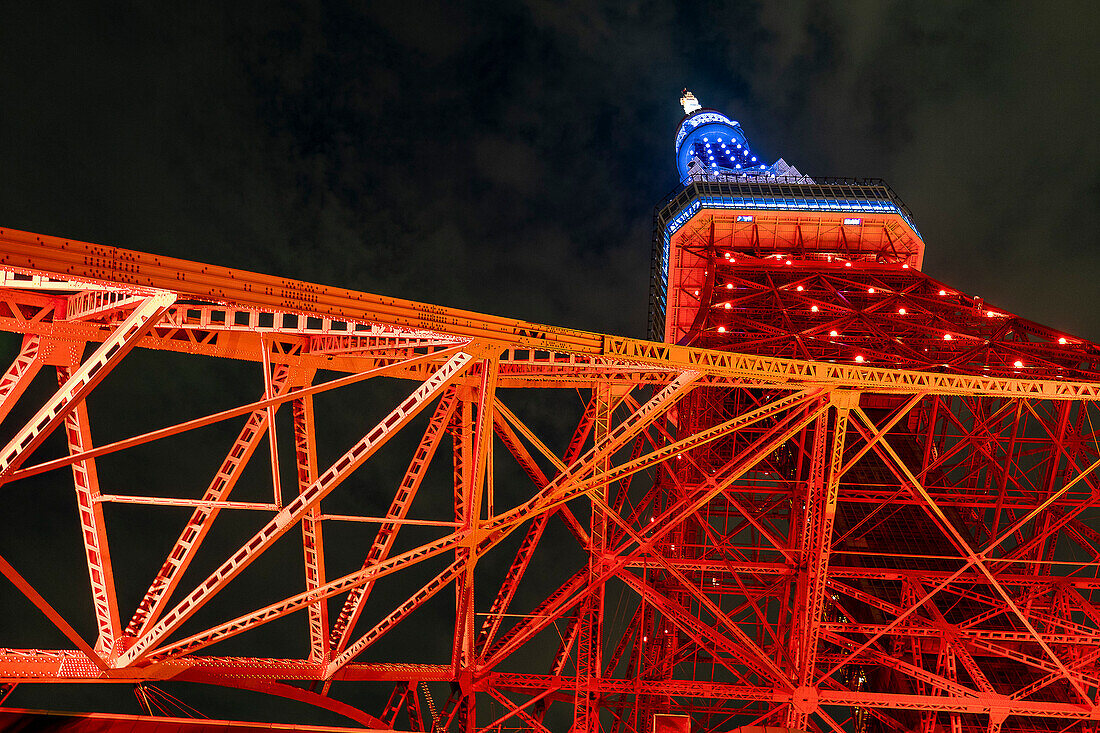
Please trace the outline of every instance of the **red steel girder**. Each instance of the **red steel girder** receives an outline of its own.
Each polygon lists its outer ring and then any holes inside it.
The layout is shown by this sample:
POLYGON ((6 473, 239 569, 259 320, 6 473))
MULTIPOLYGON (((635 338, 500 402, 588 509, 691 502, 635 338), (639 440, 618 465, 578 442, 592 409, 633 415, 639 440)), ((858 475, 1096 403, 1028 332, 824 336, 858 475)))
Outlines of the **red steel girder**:
MULTIPOLYGON (((22 351, 0 382, 0 408, 7 413, 43 363, 76 370, 43 412, 7 450, 7 484, 69 466, 75 477, 93 579, 106 579, 104 503, 194 507, 178 543, 126 628, 119 631, 117 593, 104 581, 93 594, 102 632, 96 650, 73 634, 71 650, 0 650, 0 682, 193 680, 226 685, 308 682, 387 681, 403 690, 387 717, 420 728, 418 682, 452 682, 456 691, 437 723, 466 731, 514 725, 549 731, 567 717, 584 733, 610 721, 618 730, 645 729, 644 709, 687 712, 701 730, 725 731, 736 723, 789 721, 830 730, 852 726, 945 725, 955 730, 1031 730, 1029 720, 1091 722, 1100 679, 1094 503, 1098 462, 1095 347, 993 309, 899 265, 844 268, 759 261, 738 270, 719 262, 711 294, 732 304, 702 313, 697 346, 650 343, 408 303, 111 250, 100 266, 85 264, 86 248, 2 234, 0 264, 68 281, 46 295, 12 286, 0 293, 0 327, 23 334, 22 351), (85 401, 103 375, 133 347, 248 361, 262 366, 262 400, 92 448, 85 401), (215 476, 192 497, 97 493, 95 459, 237 416, 246 423, 215 476), (319 472, 315 396, 381 375, 417 381, 414 397, 325 472, 319 472), (386 486, 381 517, 324 514, 320 504, 377 449, 438 398, 407 467, 386 486), (299 524, 303 544, 300 588, 211 619, 194 611, 233 592, 233 577, 299 524), (375 664, 364 660, 453 581, 457 597, 444 635, 453 654, 430 665, 375 664), (299 495, 284 506, 275 452, 268 501, 230 501, 230 490, 273 425, 276 407, 290 401, 299 495), (263 529, 181 600, 176 588, 216 515, 259 511, 263 529), (301 610, 309 632, 304 659, 201 657, 199 651, 301 610), (560 391, 580 388, 588 408, 572 435, 549 436, 504 389, 560 391), (530 608, 518 589, 538 586, 552 516, 561 517, 585 560, 530 608), (325 523, 351 520, 379 525, 359 570, 328 578, 325 523), (416 509, 446 431, 455 438, 454 514, 422 520, 416 509), (67 419, 70 455, 26 464, 36 441, 67 419), (386 603, 370 591, 378 580, 418 566, 426 573, 386 603), (476 578, 503 552, 503 584, 475 596, 476 578), (506 452, 534 486, 506 487, 500 479, 506 452), (629 603, 622 622, 611 617, 611 588, 640 590, 629 603), (714 341, 705 329, 727 315, 739 330, 714 341), (651 653, 646 629, 670 630, 661 653, 651 653), (83 344, 101 345, 90 362, 68 359, 83 344), (312 385, 317 368, 350 375, 312 385), (503 549, 512 532, 527 532, 515 553, 503 549), (540 635, 558 622, 563 635, 547 646, 540 635), (850 349, 866 347, 863 367, 850 362, 850 349), (344 609, 336 619, 324 618, 330 598, 344 609), (406 524, 418 525, 418 538, 397 536, 406 524), (505 673, 535 660, 535 674, 505 673), (125 276, 113 262, 134 262, 125 276)), ((25 578, 19 588, 50 608, 25 578)))

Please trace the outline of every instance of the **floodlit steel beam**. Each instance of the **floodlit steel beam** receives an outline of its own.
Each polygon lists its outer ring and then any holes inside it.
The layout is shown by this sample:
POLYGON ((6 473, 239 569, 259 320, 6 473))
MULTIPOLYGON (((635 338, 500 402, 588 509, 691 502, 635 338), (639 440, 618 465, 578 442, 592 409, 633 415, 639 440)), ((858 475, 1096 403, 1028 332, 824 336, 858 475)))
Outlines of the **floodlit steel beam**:
MULTIPOLYGON (((938 519, 941 527, 961 550, 965 558, 979 569, 999 596, 1032 636, 1045 654, 1055 665, 1083 700, 1090 702, 1090 698, 1079 682, 1053 650, 1042 638, 1026 615, 1011 598, 980 556, 974 552, 971 546, 911 472, 905 462, 890 445, 889 441, 881 439, 876 446, 881 448, 888 455, 892 462, 905 476, 913 490, 920 494, 930 509, 938 519)), ((865 424, 873 429, 871 421, 857 406, 854 411, 865 424)), ((1032 511, 1036 515, 1045 505, 1041 505, 1032 511)), ((1100 467, 1100 459, 1096 465, 1100 467)))
POLYGON ((41 354, 41 339, 38 335, 29 334, 24 336, 19 352, 12 363, 0 378, 0 422, 5 418, 38 372, 43 362, 41 354))
POLYGON ((557 687, 552 687, 532 697, 520 705, 515 704, 502 693, 489 686, 486 691, 495 699, 503 705, 508 712, 478 730, 486 732, 500 730, 499 726, 514 716, 519 718, 532 730, 541 733, 550 733, 549 729, 544 726, 541 722, 527 713, 527 708, 538 703, 557 690, 557 687))
MULTIPOLYGON (((120 637, 121 625, 106 526, 100 496, 98 473, 94 459, 88 459, 71 465, 74 482, 81 533, 98 630, 96 650, 109 655, 120 637)), ((82 399, 69 411, 64 420, 68 449, 70 454, 79 454, 92 447, 91 434, 86 403, 82 399)), ((69 382, 75 365, 56 367, 59 386, 69 382)))
POLYGON ((9 442, 0 452, 0 484, 10 482, 12 474, 29 456, 35 449, 134 346, 136 341, 165 311, 175 301, 176 295, 169 293, 162 293, 146 298, 79 367, 73 370, 65 383, 9 442))
MULTIPOLYGON (((262 437, 269 414, 265 408, 252 411, 201 499, 204 503, 195 509, 139 604, 125 631, 126 636, 135 637, 145 633, 157 620, 218 515, 221 503, 229 496, 262 437)), ((276 393, 283 393, 288 386, 289 370, 284 368, 276 376, 273 383, 276 393)))
MULTIPOLYGON (((804 497, 804 508, 802 513, 800 569, 797 587, 798 596, 794 619, 798 634, 792 635, 793 659, 799 687, 810 688, 816 669, 826 586, 842 468, 849 409, 858 403, 859 394, 846 391, 835 391, 830 395, 833 408, 819 417, 815 424, 809 474, 804 497)), ((789 728, 801 729, 805 727, 808 711, 801 706, 788 707, 786 721, 789 728)))
MULTIPOLYGON (((735 676, 742 679, 758 671, 761 665, 762 654, 754 643, 749 647, 742 646, 741 639, 729 638, 713 625, 700 623, 695 613, 685 605, 652 587, 646 580, 632 573, 620 572, 617 577, 637 593, 642 599, 674 624, 687 639, 712 655, 715 661, 735 676), (737 668, 735 664, 742 665, 742 669, 737 668)), ((663 643, 663 639, 653 639, 653 644, 663 643)), ((779 676, 776 682, 782 684, 783 677, 779 676)), ((782 675, 781 670, 772 670, 782 675)))
POLYGON ((426 406, 428 402, 460 375, 473 358, 469 354, 459 353, 452 357, 312 484, 202 583, 182 600, 117 659, 116 666, 126 666, 135 662, 148 650, 200 608, 311 508, 335 488, 426 406))
POLYGON ((0 572, 58 628, 82 653, 84 657, 98 673, 108 673, 111 669, 106 662, 54 608, 37 591, 32 585, 25 580, 6 559, 0 556, 0 572))
MULTIPOLYGON (((436 451, 447 425, 451 420, 457 404, 454 388, 444 392, 425 431, 365 559, 362 569, 366 569, 385 559, 397 538, 397 534, 436 451)), ((373 586, 373 582, 368 582, 349 592, 330 634, 330 645, 339 654, 346 646, 350 635, 373 586)))
MULTIPOLYGON (((311 395, 292 401, 292 407, 298 495, 305 493, 318 477, 313 401, 311 395)), ((326 575, 324 547, 319 502, 306 512, 301 521, 306 590, 315 590, 325 583, 326 575)), ((328 604, 319 600, 309 606, 308 615, 310 642, 310 659, 317 661, 325 660, 329 657, 328 620, 328 604)), ((273 430, 268 437, 274 441, 273 430)))
MULTIPOLYGON (((239 634, 295 612, 321 600, 327 599, 434 557, 453 551, 463 540, 462 534, 451 534, 382 561, 377 564, 331 580, 311 591, 302 592, 176 642, 158 648, 148 653, 151 660, 159 662, 176 658, 239 634)), ((399 676, 392 679, 398 680, 407 678, 399 676)), ((452 678, 449 671, 446 679, 452 678)))
POLYGON ((324 678, 329 679, 339 670, 410 614, 429 600, 447 585, 466 572, 463 561, 455 561, 429 581, 408 599, 380 621, 370 630, 351 643, 325 667, 324 678))
MULTIPOLYGON (((594 487, 590 495, 591 509, 587 555, 588 591, 579 608, 576 644, 575 671, 575 698, 573 716, 573 730, 578 732, 599 731, 599 698, 594 682, 601 673, 603 665, 603 629, 605 582, 601 579, 605 558, 608 520, 607 515, 606 484, 600 484, 594 487)), ((612 413, 614 409, 614 398, 610 384, 600 381, 593 390, 594 411, 593 430, 595 445, 606 444, 611 430, 612 413)), ((612 457, 605 452, 592 468, 597 473, 608 473, 612 457)))
MULTIPOLYGON (((525 424, 506 406, 498 398, 495 402, 494 411, 494 431, 515 459, 539 489, 545 488, 548 480, 529 451, 524 447, 517 434, 521 435, 545 457, 550 461, 558 472, 567 470, 568 465, 575 461, 584 442, 577 442, 576 437, 582 433, 586 435, 591 432, 591 416, 582 417, 582 421, 574 431, 573 436, 562 457, 558 458, 529 427, 525 424)), ((562 504, 553 513, 560 516, 568 529, 582 546, 588 546, 590 539, 588 533, 568 506, 562 504)))
MULTIPOLYGON (((266 428, 271 470, 271 475, 274 503, 280 510, 283 505, 283 493, 281 484, 280 467, 278 448, 276 417, 277 406, 272 404, 267 407, 267 414, 266 428)), ((264 398, 269 399, 275 396, 273 380, 270 345, 261 338, 261 363, 263 370, 264 398)))
POLYGON ((373 366, 365 371, 296 390, 292 394, 284 394, 250 403, 216 413, 138 435, 85 451, 80 454, 54 459, 14 471, 10 476, 13 480, 43 473, 70 465, 78 461, 98 457, 248 414, 256 410, 266 410, 269 405, 281 404, 296 398, 312 395, 336 389, 384 375, 390 375, 403 369, 435 363, 461 352, 465 346, 457 346, 426 354, 418 354, 391 361, 380 366, 373 366))
POLYGON ((1100 400, 1100 382, 1004 377, 982 377, 914 370, 891 369, 723 352, 584 332, 419 303, 120 249, 7 229, 0 232, 0 267, 64 279, 78 278, 110 287, 140 287, 178 293, 180 297, 220 302, 233 301, 241 309, 285 310, 354 322, 368 322, 477 339, 498 345, 588 355, 671 370, 755 381, 760 384, 821 385, 905 393, 925 390, 932 394, 993 394, 1050 399, 1100 400))
POLYGON ((531 499, 519 506, 490 518, 485 527, 488 532, 513 529, 517 524, 536 514, 550 509, 588 491, 592 486, 583 479, 606 456, 612 455, 671 407, 691 388, 699 375, 692 371, 680 375, 659 391, 647 402, 611 430, 606 441, 593 446, 531 499))
MULTIPOLYGON (((649 551, 672 530, 769 454, 816 418, 820 411, 827 409, 827 404, 805 413, 792 412, 786 420, 781 420, 740 457, 694 492, 652 519, 641 535, 635 534, 609 550, 612 557, 604 567, 599 580, 603 581, 615 574, 637 556, 649 551)), ((535 614, 514 626, 491 648, 485 665, 493 667, 542 630, 556 617, 580 600, 580 591, 585 588, 584 571, 579 571, 537 608, 535 614)), ((755 410, 744 418, 748 421, 758 419, 760 412, 755 410)), ((800 407, 812 397, 804 396, 794 404, 800 407)), ((625 523, 618 523, 620 528, 628 529, 625 523)))
MULTIPOLYGON (((742 649, 741 655, 747 655, 757 672, 769 676, 776 685, 786 686, 790 684, 783 671, 755 641, 751 639, 731 617, 692 582, 661 555, 656 555, 653 559, 653 565, 663 567, 668 574, 679 583, 678 590, 694 598, 700 609, 715 619, 715 624, 723 628, 731 634, 742 649)), ((609 515, 631 540, 641 546, 652 544, 652 539, 648 540, 613 515, 609 515)), ((757 453, 744 459, 744 462, 754 465, 764 458, 765 453, 757 453)), ((614 561, 614 566, 621 569, 625 564, 621 555, 614 561)), ((618 577, 632 584, 632 582, 619 572, 618 577)), ((668 511, 672 511, 678 508, 675 503, 668 511)), ((604 563, 605 568, 613 563, 604 563)))
MULTIPOLYGON (((1087 512, 1096 489, 1099 382, 1080 377, 1099 363, 1092 345, 1057 345, 1051 333, 1004 314, 971 328, 973 304, 957 293, 938 301, 928 281, 872 264, 857 274, 815 263, 735 269, 719 262, 716 237, 697 250, 734 285, 731 324, 745 331, 724 351, 587 333, 88 245, 2 231, 0 268, 29 274, 0 282, 0 328, 24 335, 23 350, 0 381, 0 417, 43 364, 65 364, 58 352, 88 342, 104 353, 137 347, 259 363, 265 376, 262 400, 99 447, 90 447, 82 394, 64 396, 21 434, 31 442, 0 449, 0 482, 72 467, 93 583, 110 577, 101 502, 194 507, 191 521, 123 633, 106 582, 94 593, 99 649, 70 638, 77 650, 0 650, 0 682, 307 680, 321 685, 350 679, 401 683, 384 717, 392 726, 406 708, 412 729, 420 727, 415 680, 451 683, 453 695, 434 722, 471 731, 518 725, 546 731, 546 706, 571 706, 575 730, 588 733, 610 720, 617 733, 648 729, 654 710, 683 711, 702 729, 724 730, 733 720, 859 729, 872 716, 890 730, 901 730, 890 710, 903 710, 920 729, 994 730, 1032 715, 1078 726, 1098 715, 1091 695, 1100 683, 1100 625, 1093 562, 1054 553, 1060 538, 1069 538, 1091 556, 1100 544, 1087 512), (395 422, 384 422, 344 458, 355 464, 439 396, 437 404, 384 517, 321 513, 320 503, 355 466, 318 471, 311 396, 382 374, 421 384, 395 422), (203 498, 100 495, 94 481, 95 458, 238 416, 246 425, 203 498), (306 587, 208 629, 181 625, 283 534, 301 522, 306 587), (434 665, 364 664, 355 660, 442 591, 456 590, 451 658, 434 665), (497 389, 591 390, 592 398, 564 453, 552 449, 564 436, 536 433, 501 402, 497 389), (266 526, 181 601, 172 594, 216 513, 223 509, 250 510, 266 526), (309 658, 197 657, 197 651, 299 611, 308 617, 309 658), (581 568, 531 609, 516 607, 555 515, 561 518, 586 554, 581 568), (360 570, 327 578, 321 524, 327 518, 380 525, 360 570), (454 437, 454 518, 409 518, 444 433, 454 437), (271 433, 272 503, 229 501, 229 491, 265 433, 271 433), (273 424, 275 408, 292 401, 298 496, 283 509, 273 424), (431 580, 418 579, 368 630, 356 628, 375 582, 418 564, 431 580), (825 328, 857 328, 876 367, 851 362, 844 339, 826 343, 816 321, 802 329, 796 309, 811 302, 829 313, 825 328), (474 603, 483 558, 516 532, 525 532, 495 597, 474 603), (69 455, 30 466, 24 459, 52 425, 81 426, 86 434, 70 437, 69 455), (618 577, 643 598, 624 624, 610 624, 602 593, 618 577), (550 675, 505 674, 554 623, 562 633, 545 651, 550 675), (506 503, 493 433, 535 485, 506 503), (119 326, 161 296, 180 301, 126 337, 119 326), (908 548, 888 544, 899 516, 913 523, 912 533, 943 527, 908 548), (866 307, 840 303, 853 282, 878 290, 866 307), (400 552, 395 535, 407 523, 432 538, 400 552), (1051 376, 1076 353, 1086 365, 1071 379, 1051 376), (922 368, 921 346, 944 355, 945 369, 922 368), (647 639, 659 622, 672 632, 658 653, 647 639), (305 388, 317 368, 351 375, 305 388), (343 611, 328 630, 327 604, 342 595, 343 611), (857 667, 891 690, 855 683, 857 667), (936 342, 942 329, 956 334, 952 347, 936 342), (913 318, 892 316, 902 297, 913 318), (1010 353, 1030 362, 1013 373, 1010 353), (974 333, 989 334, 989 344, 969 343, 974 333), (478 634, 474 611, 489 609, 478 634), (977 376, 984 358, 995 377, 977 376), (654 487, 636 485, 655 473, 654 487)), ((801 247, 812 229, 800 221, 790 236, 801 247)))

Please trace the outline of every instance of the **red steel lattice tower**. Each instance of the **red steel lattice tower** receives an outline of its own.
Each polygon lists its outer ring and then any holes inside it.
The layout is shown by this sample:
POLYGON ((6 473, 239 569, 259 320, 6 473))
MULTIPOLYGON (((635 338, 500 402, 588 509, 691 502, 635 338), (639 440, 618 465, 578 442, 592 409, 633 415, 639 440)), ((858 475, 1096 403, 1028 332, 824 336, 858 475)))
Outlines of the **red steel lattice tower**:
MULTIPOLYGON (((1097 489, 1100 347, 1010 314, 921 273, 924 243, 906 208, 882 181, 809 178, 782 161, 761 163, 738 124, 685 93, 675 152, 684 185, 656 211, 649 341, 576 331, 22 232, 0 230, 0 329, 23 335, 22 348, 0 381, 0 414, 8 431, 0 455, 0 492, 72 486, 90 592, 89 619, 66 619, 43 589, 41 569, 0 559, 0 569, 68 641, 60 648, 25 648, 18 623, 1 627, 0 698, 15 700, 24 684, 134 684, 151 713, 177 681, 261 691, 313 704, 378 730, 685 731, 1093 731, 1100 716, 1097 489), (99 391, 130 388, 118 367, 135 349, 172 359, 244 362, 256 375, 256 389, 237 403, 95 443, 99 391), (223 423, 235 426, 204 485, 175 488, 152 466, 144 485, 116 489, 113 459, 223 423), (133 559, 109 552, 125 506, 150 512, 184 510, 152 577, 137 579, 133 559), (330 448, 317 428, 344 390, 397 382, 408 396, 362 424, 359 439, 330 448), (54 367, 59 386, 22 414, 12 408, 43 367, 54 367), (271 622, 298 635, 300 654, 274 656, 264 629, 271 622), (570 437, 552 434, 552 416, 580 415, 570 437), (250 463, 267 476, 259 496, 241 478, 250 463), (208 539, 224 526, 240 532, 228 550, 208 539), (425 635, 437 642, 430 660, 407 651, 425 635), (387 507, 373 514, 351 499, 369 493, 387 507), (68 450, 51 455, 47 439, 56 432, 68 450), (295 545, 294 573, 279 548, 295 545)), ((30 532, 9 517, 5 533, 30 532)))

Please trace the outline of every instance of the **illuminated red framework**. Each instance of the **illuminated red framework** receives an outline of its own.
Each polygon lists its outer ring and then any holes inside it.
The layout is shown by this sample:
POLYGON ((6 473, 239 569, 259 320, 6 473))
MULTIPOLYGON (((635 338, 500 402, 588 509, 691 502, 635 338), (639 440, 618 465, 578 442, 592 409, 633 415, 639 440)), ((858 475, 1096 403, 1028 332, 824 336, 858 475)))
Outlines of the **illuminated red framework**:
MULTIPOLYGON (((727 731, 749 724, 832 731, 1095 731, 1100 674, 1096 517, 1100 380, 1096 345, 1027 322, 927 278, 910 251, 895 258, 837 249, 833 215, 798 214, 807 219, 768 238, 735 227, 737 213, 702 210, 678 232, 668 292, 670 344, 586 333, 9 230, 0 232, 0 329, 23 335, 21 351, 0 380, 0 416, 5 416, 45 365, 61 384, 0 449, 0 480, 10 492, 35 475, 73 483, 97 633, 86 641, 27 578, 41 573, 0 560, 0 570, 68 637, 68 648, 0 650, 1 698, 16 685, 99 682, 153 685, 190 681, 263 691, 319 705, 374 729, 652 731, 658 716, 690 716, 693 731, 727 731), (256 388, 234 407, 94 446, 87 399, 134 348, 255 363, 256 388), (207 485, 186 496, 154 494, 166 477, 150 476, 146 491, 105 492, 96 460, 225 421, 240 427, 207 485), (109 545, 115 503, 192 511, 135 607, 123 608, 109 545), (313 398, 387 377, 406 380, 406 394, 351 447, 319 443, 313 398), (389 508, 380 516, 335 513, 359 471, 409 430, 414 447, 388 486, 389 508), (449 607, 448 653, 432 660, 378 656, 388 633, 424 634, 417 611, 434 603, 449 607), (297 589, 268 604, 235 594, 235 578, 267 563, 274 578, 289 575, 270 549, 300 543, 297 589), (232 511, 259 518, 240 546, 198 573, 187 571, 218 517, 232 511), (528 414, 534 389, 568 415, 578 390, 584 399, 571 439, 556 441, 528 414), (270 658, 259 639, 268 622, 297 624, 303 652, 297 659, 270 658), (269 473, 269 499, 245 501, 231 493, 250 461, 269 473), (347 702, 356 684, 388 684, 387 703, 369 712, 347 702), (335 526, 350 521, 371 528, 366 543, 337 549, 335 526), (446 516, 429 514, 429 492, 442 471, 448 491, 446 516), (69 455, 50 458, 37 448, 60 429, 69 455), (396 604, 371 591, 390 580, 404 591, 396 604), (281 455, 271 432, 291 431, 294 455, 281 455), (358 549, 355 568, 333 565, 358 549), (525 486, 504 478, 510 471, 526 473, 525 486), (565 536, 572 555, 547 539, 565 536), (215 609, 248 609, 212 620, 215 609)), ((19 516, 6 516, 5 533, 20 533, 19 516)))

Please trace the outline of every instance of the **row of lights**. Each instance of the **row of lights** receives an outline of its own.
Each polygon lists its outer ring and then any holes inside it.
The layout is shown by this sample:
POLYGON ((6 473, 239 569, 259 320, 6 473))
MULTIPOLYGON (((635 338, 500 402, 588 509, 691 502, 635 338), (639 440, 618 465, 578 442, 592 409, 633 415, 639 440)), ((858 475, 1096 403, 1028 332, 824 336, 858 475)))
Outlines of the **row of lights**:
MULTIPOLYGON (((865 363, 865 358, 861 355, 856 355, 853 360, 857 363, 865 363)), ((1013 365, 1017 369, 1023 368, 1024 364, 1021 360, 1016 360, 1013 365)), ((717 329, 717 333, 725 333, 727 329, 723 326, 719 326, 717 329)), ((834 330, 830 330, 829 336, 834 338, 838 336, 838 332, 834 330)), ((950 340, 950 336, 945 334, 945 340, 950 340)), ((1064 343, 1064 339, 1060 340, 1064 343)))
MULTIPOLYGON (((775 254, 762 258, 765 260, 770 259, 774 259, 778 261, 782 261, 784 265, 792 265, 793 261, 782 254, 775 254)), ((724 255, 724 259, 728 260, 731 263, 736 263, 736 259, 727 251, 724 255)), ((906 263, 901 264, 901 269, 910 269, 910 266, 906 263)), ((852 267, 852 261, 845 261, 843 266, 852 267)), ((830 259, 830 264, 834 261, 830 259)))
MULTIPOLYGON (((942 337, 944 341, 950 341, 954 340, 953 334, 948 333, 944 333, 942 337)), ((1061 346, 1068 343, 1066 337, 1059 337, 1058 342, 1061 346)), ((816 313, 820 311, 818 305, 811 305, 810 311, 816 313)), ((903 307, 898 309, 899 315, 907 315, 907 310, 903 307)), ((839 332, 832 330, 828 333, 830 337, 837 337, 839 332)), ((723 304, 723 308, 728 310, 732 308, 730 301, 723 304)), ((726 329, 722 326, 718 326, 718 333, 724 333, 726 329)), ((868 291, 873 293, 873 287, 868 291)), ((1022 363, 1018 363, 1017 366, 1022 366, 1022 363)))
MULTIPOLYGON (((1004 317, 1004 314, 999 314, 991 310, 986 313, 987 317, 1004 317)), ((949 333, 944 333, 943 341, 953 341, 953 336, 949 333)), ((1012 366, 1016 368, 1023 368, 1023 362, 1017 359, 1012 366)), ((1068 342, 1065 337, 1059 337, 1057 343, 1065 346, 1068 342)), ((897 311, 899 315, 907 315, 907 309, 901 306, 897 311)), ((810 310, 815 313, 820 312, 818 305, 812 305, 810 310)), ((856 355, 855 360, 861 364, 864 360, 863 355, 856 355)), ((937 292, 939 296, 947 296, 947 290, 941 289, 937 292)), ((731 302, 725 302, 722 307, 727 310, 732 308, 731 302)), ((875 294, 877 290, 873 287, 868 287, 867 294, 875 294)), ((726 329, 723 325, 717 328, 718 333, 725 333, 726 329)), ((829 333, 829 337, 837 337, 838 333, 833 329, 829 333)), ((801 285, 797 285, 796 292, 803 292, 805 288, 801 285)), ((733 290, 733 284, 727 282, 726 289, 733 290)), ((724 257, 735 263, 729 252, 724 257)), ((791 260, 786 260, 784 264, 791 265, 791 260)), ((694 294, 698 297, 700 291, 696 290, 694 294)), ((773 257, 782 258, 782 255, 773 255, 773 257)), ((846 266, 851 266, 851 262, 845 262, 846 266)), ((904 268, 908 269, 907 263, 904 268)))
MULTIPOLYGON (((861 355, 856 355, 853 360, 857 363, 865 363, 865 358, 861 355)), ((1015 369, 1020 369, 1024 367, 1022 360, 1016 360, 1013 365, 1015 369)), ((727 332, 724 326, 720 326, 717 329, 718 334, 727 332)), ((831 337, 837 337, 838 333, 834 330, 829 332, 831 337)))
MULTIPOLYGON (((942 337, 944 341, 951 341, 955 339, 951 333, 944 333, 942 337)), ((836 338, 840 335, 836 330, 829 330, 829 337, 836 338)), ((1021 368, 1024 366, 1022 360, 1017 360, 1013 363, 1015 368, 1021 368)), ((1065 337, 1059 337, 1058 343, 1065 346, 1068 342, 1065 337)), ((818 305, 812 305, 810 311, 816 313, 820 311, 818 305)), ((718 326, 717 333, 725 333, 727 329, 723 326, 718 326)), ((857 355, 854 360, 861 363, 865 360, 862 355, 857 355)), ((723 308, 728 310, 732 308, 730 301, 723 304, 723 308)), ((908 313, 904 307, 898 310, 899 315, 905 315, 908 313)), ((874 288, 869 288, 868 293, 875 293, 874 288)), ((732 284, 727 284, 727 288, 732 288, 732 284)), ((802 286, 798 286, 797 290, 803 290, 802 286)), ((698 295, 698 290, 695 294, 698 295)))
MULTIPOLYGON (((762 259, 775 259, 779 261, 783 261, 783 264, 788 266, 793 264, 792 259, 788 259, 784 254, 774 254, 762 259)), ((737 261, 732 257, 730 253, 725 253, 724 257, 732 263, 737 261)), ((845 267, 852 267, 852 262, 846 260, 845 267)), ((902 269, 909 269, 908 264, 902 264, 902 269)))
MULTIPOLYGON (((986 313, 987 317, 1005 317, 1005 314, 999 313, 991 310, 986 313)), ((867 294, 876 294, 877 290, 873 287, 868 287, 867 294)), ((938 291, 938 296, 947 296, 947 291, 942 289, 938 291)), ((798 292, 804 292, 804 286, 799 285, 794 289, 798 292)), ((898 313, 904 316, 907 312, 905 308, 899 308, 898 313)), ((1059 338, 1059 343, 1063 344, 1067 343, 1066 338, 1059 338)), ((725 287, 732 290, 734 286, 729 282, 725 287)), ((730 259, 732 263, 735 262, 727 252, 725 257, 730 259)), ((786 265, 792 264, 790 260, 787 260, 786 265)), ((903 265, 904 268, 908 268, 908 265, 903 265)), ((695 295, 700 294, 696 290, 695 295)), ((816 306, 812 310, 817 311, 816 306)), ((849 267, 851 263, 846 263, 849 267)), ((777 257, 782 257, 778 254, 777 257)))

